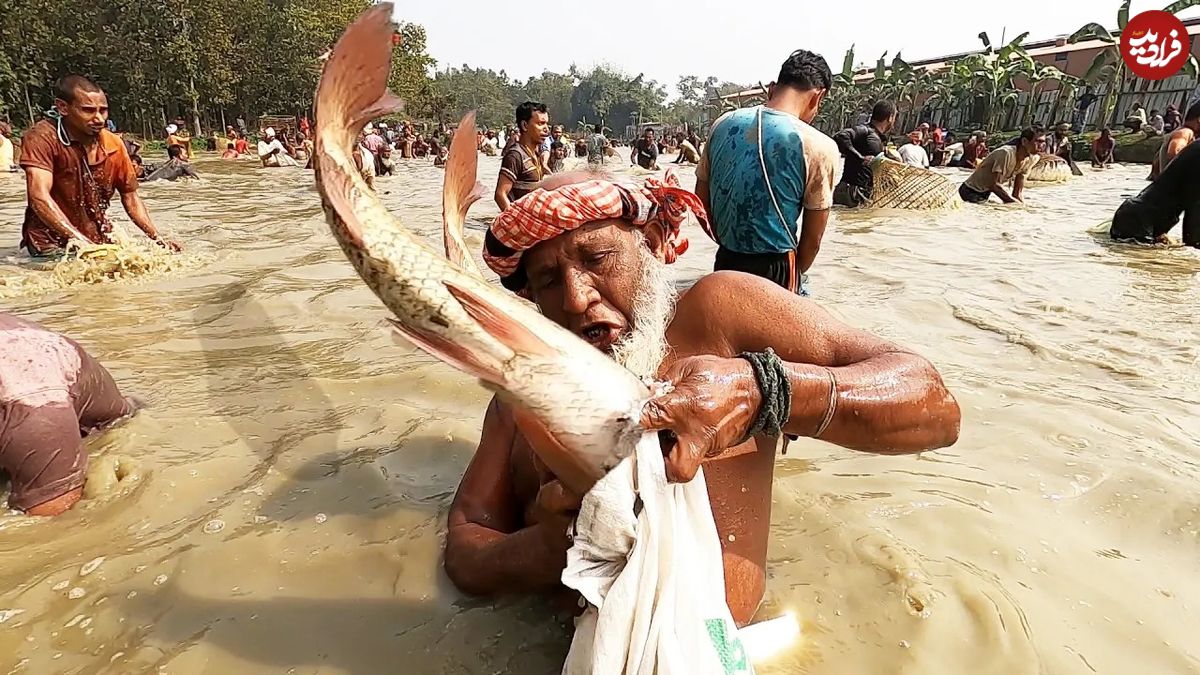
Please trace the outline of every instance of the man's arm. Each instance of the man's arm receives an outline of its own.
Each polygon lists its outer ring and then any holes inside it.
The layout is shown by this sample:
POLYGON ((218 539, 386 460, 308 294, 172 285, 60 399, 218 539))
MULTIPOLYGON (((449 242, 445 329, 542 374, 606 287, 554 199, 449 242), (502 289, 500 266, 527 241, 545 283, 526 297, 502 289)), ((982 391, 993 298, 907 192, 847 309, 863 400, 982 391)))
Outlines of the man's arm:
POLYGON ((127 214, 137 227, 150 239, 173 250, 179 250, 179 246, 173 242, 162 240, 151 220, 147 208, 136 190, 120 191, 122 204, 127 214))
POLYGON ((1023 201, 1022 197, 1025 180, 1025 174, 1021 173, 1015 176, 1012 196, 1015 201, 1023 201))
POLYGON ((1173 134, 1167 149, 1167 162, 1171 161, 1176 155, 1187 147, 1189 142, 1184 139, 1185 134, 1173 134))
POLYGON ((719 356, 696 356, 678 360, 665 375, 676 386, 672 392, 650 401, 644 408, 642 422, 647 429, 672 429, 678 440, 668 459, 668 475, 674 480, 690 480, 702 460, 716 458, 740 442, 762 405, 761 391, 749 363, 735 354, 774 349, 783 363, 791 388, 791 402, 783 432, 799 436, 816 436, 829 410, 834 413, 819 438, 851 449, 886 454, 910 453, 948 446, 958 439, 961 410, 934 367, 925 359, 897 345, 841 323, 816 304, 758 277, 732 272, 718 272, 704 277, 682 298, 671 333, 697 334, 713 328, 707 316, 737 316, 737 320, 721 322, 713 352, 719 356), (835 403, 831 405, 830 388, 836 382, 835 403))
POLYGON ((463 477, 450 508, 444 562, 446 572, 455 585, 465 592, 477 595, 531 591, 552 588, 559 584, 568 546, 565 523, 555 520, 522 528, 521 508, 515 496, 510 463, 511 451, 515 436, 515 425, 511 415, 498 400, 493 399, 485 414, 480 443, 463 477), (558 527, 557 538, 552 530, 558 527))
POLYGON ((792 410, 784 430, 798 436, 812 436, 827 410, 829 380, 824 370, 831 369, 838 384, 838 411, 821 439, 854 449, 885 453, 916 452, 950 445, 957 440, 960 417, 959 407, 944 385, 938 372, 926 359, 881 338, 842 323, 817 304, 759 278, 747 275, 715 274, 705 278, 713 288, 702 291, 717 298, 716 315, 737 316, 723 313, 721 307, 742 307, 740 318, 727 324, 725 334, 733 353, 774 349, 786 364, 792 386, 792 410))
POLYGON ((1012 197, 1003 185, 1000 180, 1002 169, 998 169, 989 175, 992 182, 992 186, 989 191, 997 196, 1004 203, 1013 203, 1017 200, 1012 197))
POLYGON ((502 172, 498 178, 494 196, 495 202, 502 212, 506 210, 511 203, 508 195, 515 181, 506 174, 502 172))
POLYGON ((861 161, 865 159, 863 155, 855 148, 853 143, 856 131, 852 128, 848 128, 840 131, 833 136, 833 139, 837 145, 840 153, 844 156, 856 158, 861 161))
POLYGON ((805 273, 810 269, 818 254, 828 221, 830 209, 816 210, 806 208, 803 212, 800 236, 797 251, 797 264, 800 272, 805 273))
POLYGON ((710 225, 713 211, 712 207, 709 181, 710 161, 709 152, 712 146, 711 141, 705 145, 700 157, 696 170, 696 178, 695 193, 700 199, 708 216, 710 225))
POLYGON ((28 203, 36 216, 58 234, 69 239, 75 239, 82 243, 89 243, 88 239, 73 226, 65 214, 54 201, 50 193, 53 183, 53 174, 50 170, 26 165, 25 170, 27 185, 28 203))

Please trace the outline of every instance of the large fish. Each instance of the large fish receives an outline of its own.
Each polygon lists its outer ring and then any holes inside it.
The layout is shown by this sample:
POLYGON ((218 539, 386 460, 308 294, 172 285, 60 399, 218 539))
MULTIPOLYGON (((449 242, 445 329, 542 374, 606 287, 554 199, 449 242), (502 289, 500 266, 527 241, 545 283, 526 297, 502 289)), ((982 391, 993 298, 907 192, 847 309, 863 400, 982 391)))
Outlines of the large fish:
POLYGON ((468 207, 478 198, 473 114, 464 118, 451 146, 445 176, 443 211, 446 256, 436 252, 394 218, 362 179, 351 157, 357 136, 366 122, 397 110, 402 103, 387 91, 393 31, 392 4, 379 4, 364 12, 343 34, 325 65, 316 96, 315 172, 317 185, 331 231, 362 278, 395 316, 398 331, 423 350, 482 381, 513 407, 518 427, 542 460, 564 485, 581 495, 633 449, 642 432, 638 425, 642 405, 650 394, 645 384, 594 347, 549 320, 520 300, 482 278, 460 234, 468 207))

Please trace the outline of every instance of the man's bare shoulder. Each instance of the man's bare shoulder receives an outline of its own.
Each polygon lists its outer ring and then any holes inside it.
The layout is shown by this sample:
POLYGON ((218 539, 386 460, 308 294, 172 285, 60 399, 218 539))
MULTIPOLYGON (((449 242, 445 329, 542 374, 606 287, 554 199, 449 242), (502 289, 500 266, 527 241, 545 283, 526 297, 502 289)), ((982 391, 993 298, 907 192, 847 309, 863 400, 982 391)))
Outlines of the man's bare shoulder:
POLYGON ((683 333, 700 333, 706 336, 706 342, 722 338, 728 340, 745 333, 756 324, 770 321, 784 312, 795 320, 805 321, 805 316, 818 310, 814 303, 791 292, 766 279, 746 273, 731 271, 717 271, 700 278, 692 287, 682 293, 676 305, 675 317, 671 327, 683 333))
POLYGON ((681 294, 677 304, 677 310, 697 311, 702 310, 709 311, 734 307, 745 308, 749 301, 759 298, 775 298, 793 295, 767 279, 741 272, 731 271, 716 271, 700 278, 688 289, 681 294))

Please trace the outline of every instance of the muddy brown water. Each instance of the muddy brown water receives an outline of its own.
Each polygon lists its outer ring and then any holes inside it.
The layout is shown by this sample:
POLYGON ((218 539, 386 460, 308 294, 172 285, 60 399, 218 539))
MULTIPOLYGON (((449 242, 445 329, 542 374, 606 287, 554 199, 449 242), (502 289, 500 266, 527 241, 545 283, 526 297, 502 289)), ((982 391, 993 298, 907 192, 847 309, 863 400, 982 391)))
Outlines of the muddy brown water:
MULTIPOLYGON (((94 457, 125 455, 139 462, 143 479, 92 499, 54 521, 0 515, 0 672, 59 673, 550 673, 560 668, 570 635, 538 599, 478 600, 458 594, 439 567, 446 510, 476 442, 487 395, 474 381, 393 340, 384 326, 385 310, 353 272, 325 228, 310 172, 202 159, 203 182, 142 187, 156 223, 188 248, 178 270, 131 280, 0 293, 0 306, 74 337, 105 363, 125 390, 151 406, 126 425, 88 441, 94 457)), ((1200 258, 1195 251, 1118 246, 1087 232, 1143 184, 1144 167, 1119 167, 1054 186, 1030 188, 1027 206, 971 206, 952 213, 836 213, 812 277, 816 299, 847 321, 917 349, 938 366, 963 407, 962 439, 953 448, 906 457, 872 457, 813 441, 796 442, 776 467, 767 603, 760 618, 791 609, 803 625, 803 639, 760 670, 771 673, 1200 673, 1200 496, 1200 339, 1200 258)), ((378 183, 385 202, 413 228, 432 237, 439 229, 441 170, 414 161, 378 183)), ((23 183, 10 177, 0 182, 0 274, 8 281, 33 275, 15 251, 24 199, 23 183)), ((710 270, 713 247, 696 230, 679 270, 686 281, 710 270)), ((474 208, 468 240, 478 247, 491 202, 474 208)), ((481 157, 481 176, 490 181, 499 160, 481 157)))

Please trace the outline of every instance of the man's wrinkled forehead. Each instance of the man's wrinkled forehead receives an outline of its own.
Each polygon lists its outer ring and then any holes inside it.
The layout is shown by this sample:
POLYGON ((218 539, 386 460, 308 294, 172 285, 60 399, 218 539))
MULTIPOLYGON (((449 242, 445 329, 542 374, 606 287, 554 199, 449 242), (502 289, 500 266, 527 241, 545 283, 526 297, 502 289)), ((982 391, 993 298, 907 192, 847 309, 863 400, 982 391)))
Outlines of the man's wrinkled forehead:
POLYGON ((589 223, 540 243, 525 252, 522 261, 530 275, 556 267, 559 256, 565 254, 569 257, 581 252, 586 253, 592 249, 602 246, 626 243, 626 235, 634 228, 624 221, 617 219, 609 219, 589 223))

